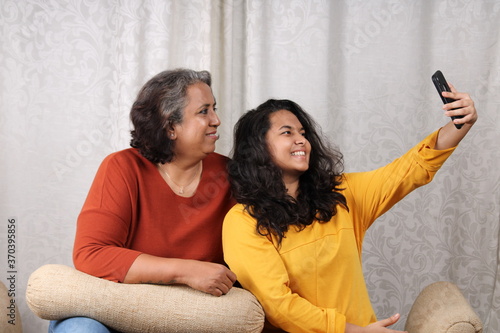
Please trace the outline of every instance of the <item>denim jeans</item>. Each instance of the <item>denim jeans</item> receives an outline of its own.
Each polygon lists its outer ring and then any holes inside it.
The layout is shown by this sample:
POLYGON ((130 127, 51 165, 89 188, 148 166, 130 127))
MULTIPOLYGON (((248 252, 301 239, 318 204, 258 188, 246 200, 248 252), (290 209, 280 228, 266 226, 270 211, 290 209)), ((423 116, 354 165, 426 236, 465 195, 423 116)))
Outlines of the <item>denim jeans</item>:
POLYGON ((74 317, 56 321, 51 321, 49 326, 48 333, 86 333, 84 332, 93 333, 119 333, 119 332, 107 327, 98 321, 90 318, 84 317, 74 317))

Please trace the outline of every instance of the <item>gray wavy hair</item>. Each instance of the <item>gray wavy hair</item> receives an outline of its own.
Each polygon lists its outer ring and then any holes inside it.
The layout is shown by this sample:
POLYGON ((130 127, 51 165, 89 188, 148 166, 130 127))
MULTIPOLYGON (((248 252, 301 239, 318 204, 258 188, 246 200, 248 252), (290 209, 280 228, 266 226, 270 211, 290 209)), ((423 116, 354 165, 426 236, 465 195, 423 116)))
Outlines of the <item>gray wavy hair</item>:
POLYGON ((140 90, 130 112, 130 118, 134 128, 131 132, 132 137, 130 145, 135 148, 138 148, 141 154, 153 163, 166 163, 171 161, 174 156, 173 148, 175 142, 168 137, 167 132, 173 125, 182 123, 184 109, 188 103, 187 96, 187 88, 195 83, 202 82, 211 87, 211 74, 207 71, 197 71, 181 68, 164 71, 156 75, 147 82, 140 90))

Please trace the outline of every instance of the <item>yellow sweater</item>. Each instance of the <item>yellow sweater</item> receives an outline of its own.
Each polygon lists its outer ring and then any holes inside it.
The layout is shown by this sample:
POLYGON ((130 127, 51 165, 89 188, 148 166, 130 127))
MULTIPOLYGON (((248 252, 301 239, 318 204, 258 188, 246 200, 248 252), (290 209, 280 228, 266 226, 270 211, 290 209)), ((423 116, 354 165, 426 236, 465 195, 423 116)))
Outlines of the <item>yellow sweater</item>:
POLYGON ((343 174, 343 187, 349 210, 339 207, 337 214, 327 223, 315 222, 301 231, 291 228, 282 240, 281 247, 277 246, 276 238, 260 236, 256 231, 256 221, 246 212, 241 204, 236 205, 227 213, 223 226, 223 245, 225 260, 244 288, 253 293, 261 303, 271 324, 288 332, 327 332, 344 333, 346 322, 362 326, 376 321, 363 276, 361 256, 363 239, 366 231, 372 222, 414 189, 431 181, 434 175, 455 148, 439 151, 433 149, 437 136, 437 130, 400 158, 384 167, 368 172, 343 174))

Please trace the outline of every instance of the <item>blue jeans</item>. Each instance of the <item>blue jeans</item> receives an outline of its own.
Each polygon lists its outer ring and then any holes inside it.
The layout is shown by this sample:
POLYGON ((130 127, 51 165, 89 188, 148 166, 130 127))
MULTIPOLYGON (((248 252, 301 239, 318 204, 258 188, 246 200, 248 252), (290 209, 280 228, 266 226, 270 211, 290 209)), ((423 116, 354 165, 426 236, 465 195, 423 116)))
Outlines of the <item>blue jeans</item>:
POLYGON ((90 318, 84 317, 74 317, 56 321, 51 321, 48 330, 49 333, 87 333, 119 333, 119 332, 107 327, 98 321, 90 318))

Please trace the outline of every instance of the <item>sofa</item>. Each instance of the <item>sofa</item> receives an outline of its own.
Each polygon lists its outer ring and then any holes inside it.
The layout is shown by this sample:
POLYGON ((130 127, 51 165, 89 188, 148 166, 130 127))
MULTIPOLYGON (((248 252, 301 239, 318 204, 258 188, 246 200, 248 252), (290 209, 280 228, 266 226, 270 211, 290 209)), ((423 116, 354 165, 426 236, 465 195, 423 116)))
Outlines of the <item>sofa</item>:
POLYGON ((431 284, 424 288, 417 297, 413 304, 406 321, 405 330, 411 333, 481 333, 483 330, 482 322, 462 294, 458 287, 453 283, 444 281, 440 281, 431 284))
MULTIPOLYGON (((31 274, 27 285, 26 298, 28 306, 34 314, 43 319, 54 320, 77 316, 91 317, 123 333, 150 332, 154 333, 167 332, 225 332, 229 333, 262 332, 265 316, 262 308, 254 296, 246 290, 234 287, 224 296, 216 297, 197 291, 185 286, 171 286, 119 284, 88 275, 68 266, 51 264, 43 266, 31 274)), ((437 282, 428 286, 418 295, 408 316, 405 329, 410 333, 482 333, 482 323, 460 291, 452 282, 437 282)))

